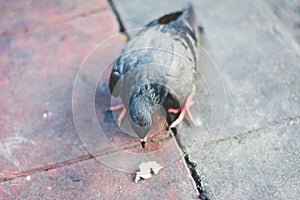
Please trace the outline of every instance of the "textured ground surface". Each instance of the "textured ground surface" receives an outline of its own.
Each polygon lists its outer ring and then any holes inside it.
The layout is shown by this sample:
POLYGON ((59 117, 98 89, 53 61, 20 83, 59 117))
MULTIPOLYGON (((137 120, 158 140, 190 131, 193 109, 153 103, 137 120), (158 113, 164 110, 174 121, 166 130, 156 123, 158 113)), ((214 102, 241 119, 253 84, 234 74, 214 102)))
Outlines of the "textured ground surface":
POLYGON ((182 153, 175 140, 155 140, 144 151, 156 153, 144 155, 162 162, 166 167, 150 179, 135 184, 133 167, 137 171, 138 155, 133 163, 130 159, 142 151, 136 142, 116 128, 113 122, 113 116, 103 111, 109 104, 107 86, 101 82, 108 79, 106 70, 98 88, 93 88, 101 75, 97 69, 104 70, 107 64, 117 56, 124 44, 124 37, 118 34, 121 23, 131 37, 134 33, 131 29, 143 26, 153 19, 170 12, 182 9, 187 1, 130 0, 130 3, 119 0, 113 0, 114 11, 108 1, 103 0, 81 1, 44 1, 8 1, 0 5, 0 161, 0 199, 195 199, 199 195, 195 185, 202 186, 201 197, 207 197, 211 199, 297 199, 300 195, 300 157, 299 153, 300 145, 300 49, 299 45, 300 3, 296 1, 279 0, 269 1, 257 0, 236 1, 238 0, 191 1, 195 8, 198 25, 203 27, 204 31, 201 35, 201 43, 210 55, 211 59, 204 53, 199 68, 202 74, 196 82, 197 88, 197 103, 192 112, 198 127, 192 127, 185 123, 179 128, 178 141, 195 165, 180 157, 182 153), (94 135, 93 120, 88 118, 90 109, 94 110, 107 139, 98 141, 99 137, 94 135), (88 56, 87 68, 77 78, 74 90, 75 78, 82 62, 88 56), (74 106, 78 108, 82 123, 75 124, 84 134, 77 132, 74 121, 78 116, 74 115, 74 106), (98 43, 108 40, 112 38, 106 44, 89 54, 98 43), (81 109, 81 103, 86 101, 88 106, 81 109), (73 90, 79 99, 72 99, 73 90), (98 155, 92 159, 91 152, 98 155), (188 169, 191 164, 197 168, 188 169), (170 151, 156 151, 161 149, 170 151))
MULTIPOLYGON (((209 53, 221 72, 226 92, 226 113, 223 130, 220 135, 216 135, 223 121, 214 120, 211 126, 205 127, 211 113, 207 105, 203 104, 207 88, 203 88, 203 84, 198 84, 198 93, 200 93, 200 104, 204 109, 194 108, 194 117, 201 121, 199 129, 194 129, 185 124, 181 128, 182 134, 178 135, 179 140, 190 156, 190 160, 197 164, 197 172, 208 195, 212 199, 286 199, 297 199, 300 194, 299 184, 300 180, 299 169, 300 163, 299 152, 300 144, 299 140, 300 98, 300 70, 299 25, 300 5, 298 1, 259 1, 238 1, 234 0, 222 1, 192 1, 196 12, 198 25, 204 27, 204 31, 202 35, 202 43, 209 53)), ((188 1, 174 1, 170 2, 152 1, 133 1, 130 5, 118 0, 114 0, 125 28, 129 30, 135 27, 139 27, 156 17, 175 10, 180 10, 188 1)), ((205 76, 206 80, 218 80, 218 75, 213 76, 205 76)), ((212 98, 217 98, 217 102, 222 103, 221 96, 212 95, 212 98)), ((199 68, 205 73, 209 65, 203 65, 199 68)), ((224 117, 222 108, 216 114, 224 117)), ((219 92, 213 88, 208 88, 212 91, 219 92)))
MULTIPOLYGON (((134 171, 123 172, 115 169, 114 166, 123 166, 125 159, 113 159, 118 152, 108 153, 110 148, 105 152, 99 152, 102 156, 93 159, 86 149, 75 128, 72 112, 72 93, 76 74, 83 60, 97 44, 119 33, 119 25, 108 1, 11 1, 1 4, 0 25, 0 114, 0 199, 192 199, 197 198, 197 191, 184 159, 178 156, 155 176, 148 181, 134 182, 135 176, 134 171), (113 160, 113 166, 105 166, 99 159, 113 160)), ((90 58, 88 63, 94 63, 99 70, 103 67, 100 63, 111 61, 124 45, 122 38, 117 36, 107 47, 101 48, 90 58)), ((113 143, 121 146, 125 143, 115 127, 106 131, 107 137, 112 140, 101 143, 101 148, 105 148, 113 143)), ((104 108, 110 104, 107 99, 97 93, 96 98, 97 115, 101 119, 105 116, 110 120, 107 124, 112 125, 112 117, 104 115, 104 108)), ((83 83, 80 88, 83 93, 81 102, 91 97, 83 95, 92 89, 89 85, 93 78, 99 78, 90 73, 85 80, 78 79, 78 83, 83 83)), ((140 146, 128 144, 127 152, 140 150, 140 146)), ((109 93, 106 86, 104 96, 108 97, 109 93)), ((161 160, 168 154, 159 154, 161 160)), ((180 154, 181 150, 177 147, 176 151, 180 154)), ((73 103, 77 105, 76 98, 73 103)), ((135 170, 139 170, 137 164, 135 170)))

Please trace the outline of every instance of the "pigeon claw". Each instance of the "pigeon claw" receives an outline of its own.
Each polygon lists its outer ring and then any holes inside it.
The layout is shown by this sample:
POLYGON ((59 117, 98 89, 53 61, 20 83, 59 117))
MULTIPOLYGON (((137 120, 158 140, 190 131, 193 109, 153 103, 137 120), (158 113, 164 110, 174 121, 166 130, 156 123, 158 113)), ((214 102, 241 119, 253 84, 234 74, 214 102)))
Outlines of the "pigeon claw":
POLYGON ((192 99, 195 93, 195 88, 194 86, 192 91, 186 98, 184 105, 182 109, 168 109, 169 112, 177 114, 180 113, 177 119, 173 122, 172 123, 169 128, 171 128, 171 129, 176 127, 183 121, 185 114, 189 120, 191 124, 194 124, 194 121, 191 114, 190 109, 190 108, 194 103, 192 99))
POLYGON ((111 111, 111 112, 119 110, 121 110, 121 112, 118 117, 118 121, 117 122, 118 126, 120 126, 125 116, 127 111, 125 105, 123 104, 118 104, 120 105, 113 106, 108 108, 107 111, 111 111))

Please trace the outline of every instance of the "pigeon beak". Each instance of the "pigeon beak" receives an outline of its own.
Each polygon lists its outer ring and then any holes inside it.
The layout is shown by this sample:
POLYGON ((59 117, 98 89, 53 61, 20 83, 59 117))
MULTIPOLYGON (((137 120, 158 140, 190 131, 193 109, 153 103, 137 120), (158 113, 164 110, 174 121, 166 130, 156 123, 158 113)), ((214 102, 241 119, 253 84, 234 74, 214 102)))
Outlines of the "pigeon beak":
POLYGON ((143 149, 144 147, 145 149, 145 145, 146 143, 147 137, 143 138, 145 139, 140 139, 140 141, 143 149))

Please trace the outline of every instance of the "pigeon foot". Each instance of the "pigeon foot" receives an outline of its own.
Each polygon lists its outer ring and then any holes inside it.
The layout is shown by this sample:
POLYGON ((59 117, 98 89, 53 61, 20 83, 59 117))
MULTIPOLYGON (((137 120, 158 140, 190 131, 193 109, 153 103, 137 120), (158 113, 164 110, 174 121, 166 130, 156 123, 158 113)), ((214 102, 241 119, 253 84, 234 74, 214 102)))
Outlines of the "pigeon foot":
POLYGON ((120 105, 113 106, 108 108, 107 111, 111 111, 111 112, 119 110, 121 110, 121 112, 118 117, 118 123, 117 121, 118 126, 120 126, 125 116, 127 111, 125 106, 124 104, 120 104, 120 105))
POLYGON ((194 103, 192 99, 195 93, 195 87, 193 87, 193 89, 191 93, 187 96, 183 107, 182 109, 168 109, 168 112, 176 114, 180 113, 177 119, 173 122, 172 123, 169 127, 171 129, 176 127, 183 121, 185 114, 189 120, 191 124, 194 124, 194 121, 191 114, 190 109, 190 108, 194 103))

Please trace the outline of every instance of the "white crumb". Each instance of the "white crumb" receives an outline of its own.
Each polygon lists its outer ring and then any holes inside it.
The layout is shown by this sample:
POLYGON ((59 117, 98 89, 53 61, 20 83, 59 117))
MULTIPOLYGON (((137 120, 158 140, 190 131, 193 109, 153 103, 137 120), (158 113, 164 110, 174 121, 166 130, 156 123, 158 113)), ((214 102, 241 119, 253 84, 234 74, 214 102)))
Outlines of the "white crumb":
POLYGON ((140 171, 136 173, 136 175, 135 182, 136 182, 142 178, 143 179, 147 179, 151 178, 151 173, 158 174, 159 170, 163 168, 161 165, 160 165, 155 161, 151 161, 149 162, 141 163, 139 166, 140 171))
POLYGON ((43 118, 47 118, 48 114, 47 116, 47 113, 43 113, 43 118))
POLYGON ((43 114, 43 118, 46 119, 46 118, 51 116, 52 114, 52 112, 50 111, 45 111, 43 114))

